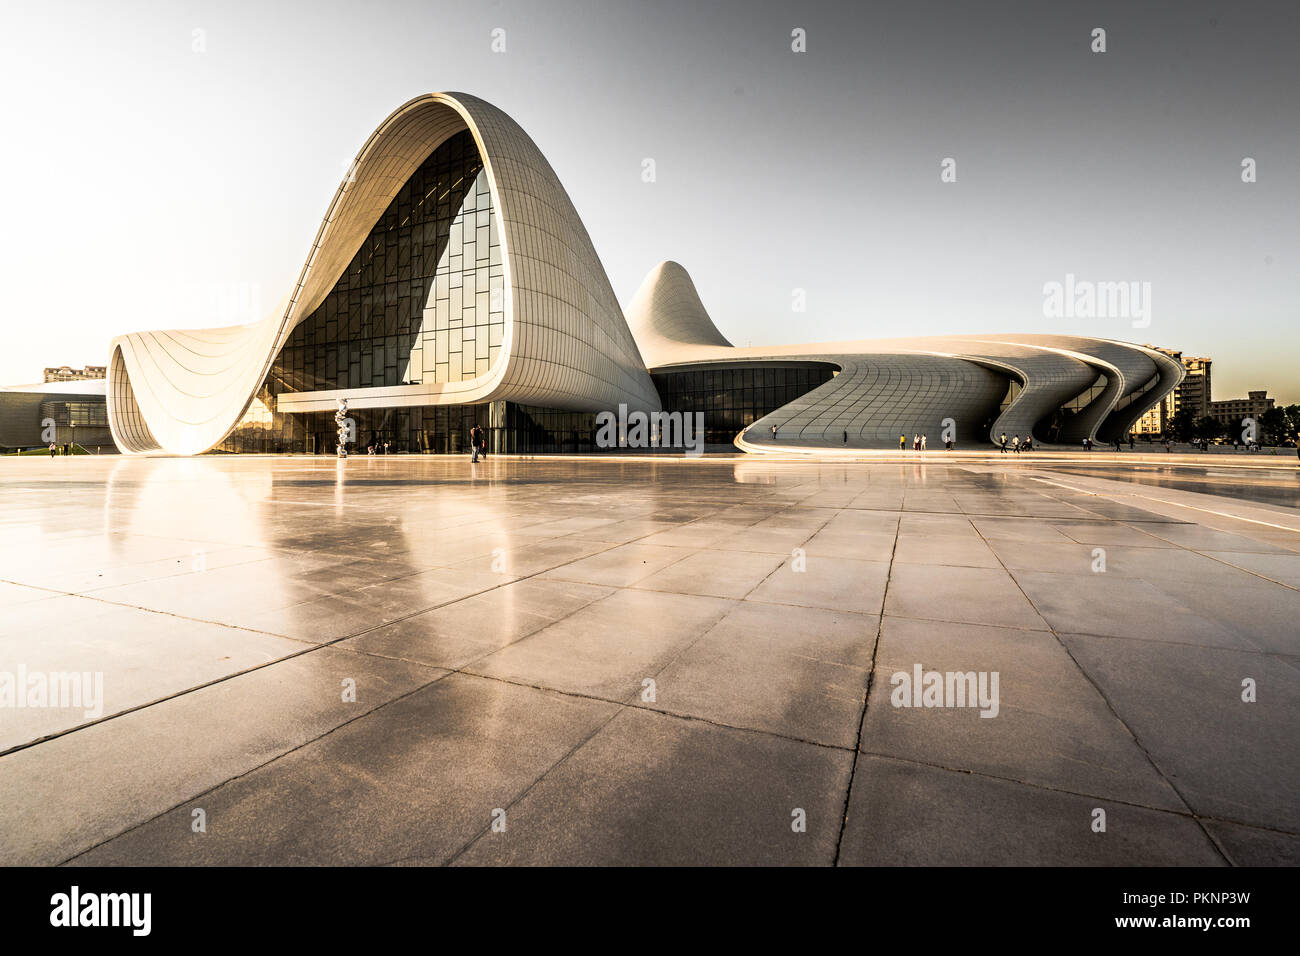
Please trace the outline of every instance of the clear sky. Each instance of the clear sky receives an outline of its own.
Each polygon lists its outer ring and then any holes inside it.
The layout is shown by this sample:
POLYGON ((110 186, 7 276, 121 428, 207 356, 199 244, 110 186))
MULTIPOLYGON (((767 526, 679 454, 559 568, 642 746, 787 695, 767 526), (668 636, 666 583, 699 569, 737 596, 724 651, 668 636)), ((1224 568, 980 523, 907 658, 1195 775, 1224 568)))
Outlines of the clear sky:
POLYGON ((421 92, 469 91, 505 109, 535 140, 566 185, 624 304, 653 264, 670 257, 688 268, 720 329, 738 345, 945 333, 1068 332, 1152 343, 1214 358, 1215 400, 1263 387, 1285 402, 1300 402, 1300 11, 1296 2, 857 2, 363 2, 4 2, 0 16, 0 98, 4 122, 0 383, 36 382, 44 365, 105 364, 112 335, 143 329, 230 324, 258 319, 288 291, 349 160, 392 109, 421 92), (1044 284, 1075 281, 1151 283, 1149 328, 1123 318, 1045 315, 1044 284), (956 160, 956 183, 940 182, 943 159, 956 160), (1257 182, 1242 183, 1243 158, 1256 160, 1257 182), (806 53, 791 51, 793 28, 806 30, 806 53), (1095 27, 1106 29, 1106 53, 1091 52, 1095 27), (807 312, 792 312, 793 289, 805 289, 807 312), (491 51, 493 29, 505 29, 505 53, 491 51), (642 181, 644 159, 655 160, 655 182, 642 181))

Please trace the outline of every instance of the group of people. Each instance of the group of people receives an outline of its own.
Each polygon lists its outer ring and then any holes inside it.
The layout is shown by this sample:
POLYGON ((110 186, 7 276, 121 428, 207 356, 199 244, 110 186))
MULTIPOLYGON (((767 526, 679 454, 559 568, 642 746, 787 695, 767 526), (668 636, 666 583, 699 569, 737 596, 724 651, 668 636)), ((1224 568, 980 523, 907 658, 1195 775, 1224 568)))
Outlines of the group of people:
POLYGON ((374 441, 367 446, 367 453, 372 456, 377 455, 386 455, 389 453, 390 441, 377 442, 379 441, 374 441))
POLYGON ((1007 433, 1002 433, 999 440, 1000 449, 1000 453, 1006 453, 1010 451, 1014 453, 1019 453, 1023 451, 1032 451, 1032 436, 1027 435, 1023 441, 1018 434, 1014 435, 1009 444, 1007 433))
MULTIPOLYGON (((925 451, 928 447, 928 436, 924 434, 914 433, 911 446, 912 450, 919 451, 925 451)), ((899 441, 899 447, 900 451, 904 451, 908 449, 907 439, 905 434, 900 434, 899 441)), ((954 441, 951 437, 945 440, 945 446, 946 450, 952 450, 954 446, 954 441)))

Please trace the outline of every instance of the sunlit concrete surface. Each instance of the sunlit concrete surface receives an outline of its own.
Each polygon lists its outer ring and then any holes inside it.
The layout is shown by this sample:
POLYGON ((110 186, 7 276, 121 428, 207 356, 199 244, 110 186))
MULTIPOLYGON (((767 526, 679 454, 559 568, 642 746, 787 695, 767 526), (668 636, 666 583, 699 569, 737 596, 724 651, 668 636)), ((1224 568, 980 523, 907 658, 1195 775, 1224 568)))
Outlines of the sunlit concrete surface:
POLYGON ((26 459, 0 462, 0 674, 102 673, 103 707, 0 707, 0 862, 51 864, 1270 864, 1300 862, 1300 485, 1294 460, 964 454, 929 453, 863 461, 724 457, 694 460, 371 458, 26 459), (893 707, 895 674, 925 671, 999 674, 997 708, 893 707))

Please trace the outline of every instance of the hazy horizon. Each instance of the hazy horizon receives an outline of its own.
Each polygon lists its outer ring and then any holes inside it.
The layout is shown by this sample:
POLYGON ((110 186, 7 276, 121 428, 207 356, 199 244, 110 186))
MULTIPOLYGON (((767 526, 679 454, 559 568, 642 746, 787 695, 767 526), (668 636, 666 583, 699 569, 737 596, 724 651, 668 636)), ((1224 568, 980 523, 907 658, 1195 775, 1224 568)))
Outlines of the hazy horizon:
POLYGON ((39 381, 44 366, 107 364, 109 339, 123 332, 252 322, 272 309, 294 282, 345 168, 377 124, 410 97, 438 90, 471 92, 503 109, 533 137, 572 197, 624 308, 651 267, 668 258, 686 267, 720 330, 738 346, 920 335, 1037 332, 1090 335, 1156 345, 1212 358, 1215 401, 1264 388, 1282 404, 1299 402, 1300 172, 1300 9, 1285 3, 992 3, 980 8, 952 3, 441 3, 119 3, 7 4, 0 67, 10 146, 0 158, 8 199, 1 249, 8 294, 0 385, 39 381), (1065 282, 1136 283, 1150 312, 1135 319, 1045 314, 1044 286, 1065 282), (807 30, 807 52, 791 51, 793 28, 807 30), (1106 53, 1090 50, 1095 27, 1106 29, 1106 53), (956 160, 956 182, 941 182, 941 162, 956 160), (1256 161, 1257 182, 1242 182, 1244 158, 1256 161), (792 311, 793 290, 804 290, 807 312, 792 311), (505 31, 505 53, 491 50, 496 28, 505 31), (645 159, 654 159, 655 182, 642 181, 645 159))

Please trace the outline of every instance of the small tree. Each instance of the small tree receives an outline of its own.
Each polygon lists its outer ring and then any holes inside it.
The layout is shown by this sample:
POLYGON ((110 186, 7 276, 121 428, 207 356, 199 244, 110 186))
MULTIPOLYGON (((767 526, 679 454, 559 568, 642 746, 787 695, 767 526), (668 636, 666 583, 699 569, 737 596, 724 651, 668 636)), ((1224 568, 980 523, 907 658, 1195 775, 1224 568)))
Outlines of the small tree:
POLYGON ((1287 412, 1283 409, 1275 407, 1267 410, 1259 416, 1258 422, 1259 432, 1259 441, 1261 445, 1277 445, 1287 439, 1289 425, 1287 412))
POLYGON ((1284 439, 1294 442, 1297 438, 1297 433, 1300 433, 1300 404, 1294 404, 1283 407, 1283 412, 1286 420, 1284 427, 1284 439))
POLYGON ((1218 438, 1225 434, 1227 429, 1220 421, 1210 416, 1203 416, 1195 421, 1194 428, 1194 437, 1210 441, 1218 438))
POLYGON ((1189 408, 1180 408, 1169 422, 1169 437, 1180 442, 1190 441, 1195 436, 1195 430, 1196 420, 1194 412, 1189 408))

